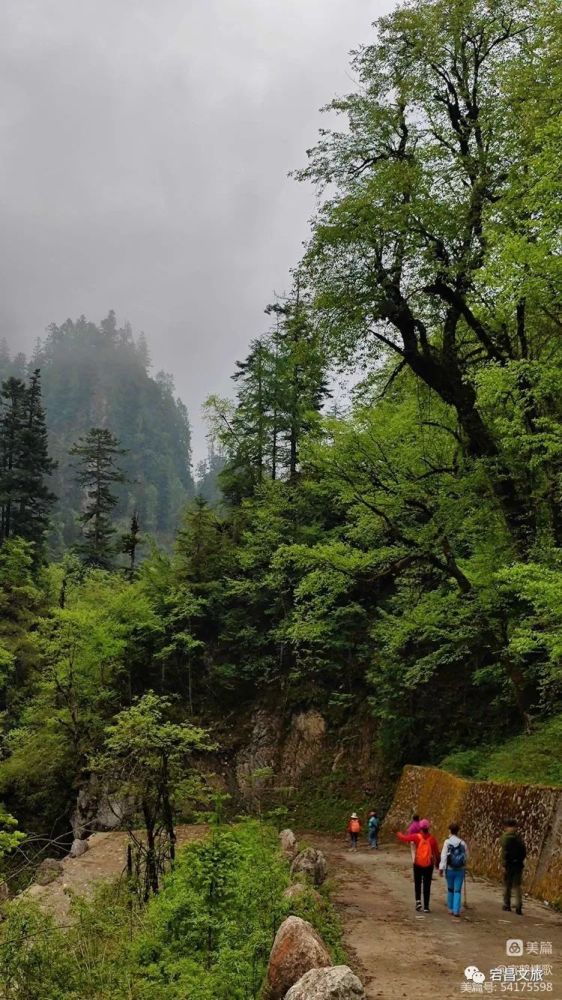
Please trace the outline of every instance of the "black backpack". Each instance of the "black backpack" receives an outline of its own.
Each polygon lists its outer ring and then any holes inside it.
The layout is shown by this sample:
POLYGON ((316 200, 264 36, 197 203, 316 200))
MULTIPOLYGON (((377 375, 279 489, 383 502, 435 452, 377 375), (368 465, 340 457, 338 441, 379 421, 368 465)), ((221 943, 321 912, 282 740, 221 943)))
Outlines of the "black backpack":
POLYGON ((466 863, 466 849, 463 842, 459 840, 459 843, 455 845, 449 843, 447 857, 447 866, 453 869, 461 869, 465 867, 466 863))

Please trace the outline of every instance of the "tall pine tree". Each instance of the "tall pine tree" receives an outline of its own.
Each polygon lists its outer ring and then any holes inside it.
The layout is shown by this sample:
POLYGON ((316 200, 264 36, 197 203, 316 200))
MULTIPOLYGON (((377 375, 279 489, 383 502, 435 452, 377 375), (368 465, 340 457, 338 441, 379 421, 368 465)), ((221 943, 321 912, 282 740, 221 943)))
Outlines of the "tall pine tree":
POLYGON ((220 485, 226 499, 233 505, 252 494, 266 479, 296 481, 300 466, 300 447, 304 437, 314 432, 323 403, 329 396, 327 381, 327 365, 318 334, 311 321, 309 306, 297 287, 289 299, 269 306, 265 312, 275 317, 275 328, 263 337, 252 341, 249 354, 243 362, 239 362, 233 378, 237 385, 236 403, 211 396, 206 405, 212 432, 226 454, 226 465, 220 476, 220 485))
POLYGON ((0 419, 0 542, 12 536, 18 536, 34 544, 36 557, 40 557, 49 523, 49 513, 55 499, 48 486, 48 478, 56 466, 49 456, 47 431, 44 411, 42 407, 40 373, 38 369, 33 372, 27 385, 20 379, 12 377, 3 383, 1 393, 2 407, 0 419))
POLYGON ((83 492, 83 509, 78 519, 82 527, 82 539, 75 547, 86 565, 110 568, 116 551, 115 536, 116 530, 110 518, 119 498, 111 491, 115 484, 124 482, 125 478, 118 464, 118 458, 125 453, 116 437, 108 429, 92 428, 85 437, 79 439, 69 453, 78 460, 74 467, 77 482, 83 492))

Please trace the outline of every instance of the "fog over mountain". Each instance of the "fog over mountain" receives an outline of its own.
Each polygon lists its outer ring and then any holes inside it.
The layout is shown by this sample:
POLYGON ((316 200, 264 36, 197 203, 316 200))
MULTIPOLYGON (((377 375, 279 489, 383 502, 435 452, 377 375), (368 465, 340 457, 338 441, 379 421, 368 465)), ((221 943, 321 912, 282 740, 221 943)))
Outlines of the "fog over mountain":
POLYGON ((322 122, 318 109, 331 94, 351 88, 347 50, 370 38, 370 22, 394 4, 380 0, 161 0, 4 0, 0 14, 0 81, 3 97, 0 118, 0 331, 13 347, 28 350, 49 323, 82 314, 100 320, 110 308, 148 335, 155 366, 172 372, 193 419, 196 455, 205 448, 198 408, 208 391, 226 391, 234 362, 265 325, 262 309, 275 292, 288 287, 288 270, 298 259, 313 205, 313 193, 286 176, 289 170, 302 164, 322 122))

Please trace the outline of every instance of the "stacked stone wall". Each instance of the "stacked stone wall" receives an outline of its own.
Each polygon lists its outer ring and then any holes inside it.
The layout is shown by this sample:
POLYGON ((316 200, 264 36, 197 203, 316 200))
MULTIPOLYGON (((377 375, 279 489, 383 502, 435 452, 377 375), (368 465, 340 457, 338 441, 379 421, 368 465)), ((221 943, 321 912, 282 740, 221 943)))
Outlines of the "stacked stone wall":
POLYGON ((498 880, 502 874, 500 841, 503 817, 514 817, 518 822, 528 850, 525 872, 525 891, 550 902, 560 902, 562 898, 562 789, 542 786, 469 781, 435 768, 407 766, 403 771, 390 809, 383 825, 382 836, 389 838, 398 830, 406 828, 414 812, 431 821, 433 830, 440 844, 447 835, 449 822, 457 821, 470 848, 470 868, 474 873, 498 880))

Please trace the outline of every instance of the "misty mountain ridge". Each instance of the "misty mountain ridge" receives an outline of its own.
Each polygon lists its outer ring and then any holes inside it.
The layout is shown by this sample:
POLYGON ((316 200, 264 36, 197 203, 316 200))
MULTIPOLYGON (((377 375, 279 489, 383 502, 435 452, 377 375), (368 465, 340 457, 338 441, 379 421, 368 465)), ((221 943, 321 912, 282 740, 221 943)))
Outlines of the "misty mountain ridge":
POLYGON ((40 369, 43 397, 49 435, 49 452, 58 465, 52 477, 51 487, 57 498, 50 541, 52 550, 59 553, 78 539, 79 531, 76 519, 81 500, 69 452, 73 444, 93 427, 109 428, 125 450, 120 463, 127 481, 118 488, 119 500, 117 515, 124 527, 134 511, 138 512, 142 532, 155 536, 161 544, 170 541, 177 529, 183 507, 196 492, 191 467, 191 432, 187 408, 176 395, 172 376, 162 372, 152 375, 150 354, 144 334, 134 335, 129 323, 119 326, 114 311, 110 312, 98 326, 84 317, 49 326, 45 338, 38 339, 30 359, 21 353, 11 356, 6 340, 0 344, 0 377, 2 381, 11 376, 26 378, 34 369, 40 369))

